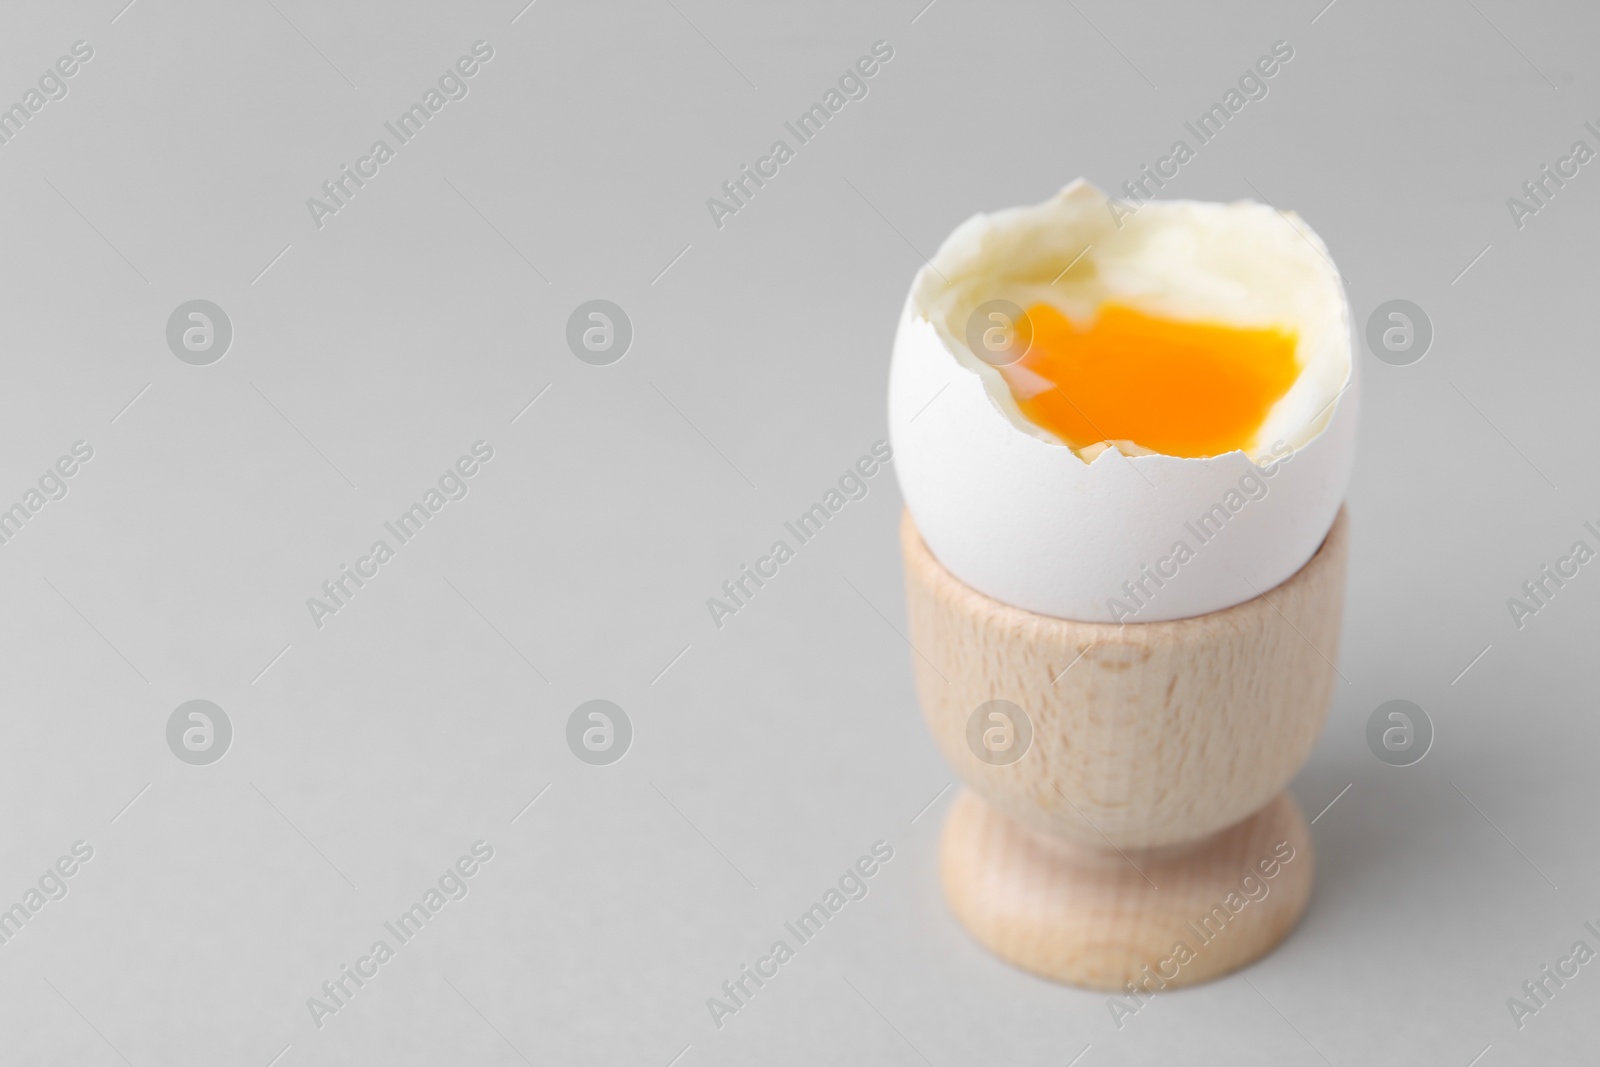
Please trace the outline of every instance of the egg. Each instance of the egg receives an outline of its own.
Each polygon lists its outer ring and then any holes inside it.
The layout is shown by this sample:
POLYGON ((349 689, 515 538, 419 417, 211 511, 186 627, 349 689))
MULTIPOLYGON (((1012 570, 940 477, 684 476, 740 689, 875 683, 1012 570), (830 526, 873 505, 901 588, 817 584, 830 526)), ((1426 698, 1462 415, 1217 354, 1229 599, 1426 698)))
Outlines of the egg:
POLYGON ((1303 567, 1322 543, 1344 499, 1353 463, 1358 395, 1350 309, 1342 280, 1322 240, 1294 214, 1253 202, 1119 201, 1079 179, 1043 203, 974 216, 958 227, 914 278, 899 321, 889 372, 889 427, 897 477, 909 511, 930 551, 954 576, 996 600, 1045 615, 1090 622, 1149 622, 1201 616, 1267 593, 1303 567))

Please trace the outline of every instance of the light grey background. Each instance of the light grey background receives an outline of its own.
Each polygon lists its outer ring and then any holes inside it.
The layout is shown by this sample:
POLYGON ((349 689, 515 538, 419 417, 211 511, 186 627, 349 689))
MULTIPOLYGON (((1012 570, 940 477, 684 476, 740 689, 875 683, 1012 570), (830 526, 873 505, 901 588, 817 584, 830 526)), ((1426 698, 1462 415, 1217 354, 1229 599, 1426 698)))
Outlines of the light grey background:
POLYGON ((1595 11, 1577 3, 1421 2, 995 5, 959 0, 751 5, 684 0, 347 4, 98 0, 8 6, 0 39, 0 101, 11 102, 80 38, 96 55, 0 154, 5 387, 0 396, 0 498, 9 506, 78 439, 95 457, 0 553, 0 906, 10 905, 80 838, 95 856, 0 954, 0 1060, 7 1064, 961 1064, 1568 1064, 1595 1058, 1600 965, 1589 965, 1519 1032, 1504 1003, 1600 920, 1594 828, 1600 567, 1590 565, 1519 631, 1505 602, 1597 521, 1595 284, 1600 163, 1591 163, 1519 231, 1504 201, 1600 122, 1595 11), (1315 823, 1319 876, 1309 914, 1283 948, 1240 975, 1159 999, 1118 1030, 1103 996, 1037 981, 991 958, 957 929, 939 897, 934 852, 951 776, 919 720, 905 647, 892 470, 718 631, 704 604, 885 432, 885 378, 895 315, 919 260, 971 212, 1038 200, 1079 174, 1114 189, 1160 155, 1278 39, 1296 56, 1165 192, 1210 200, 1264 195, 1317 227, 1346 275, 1358 320, 1392 297, 1417 301, 1437 329, 1425 360, 1393 368, 1362 352, 1364 428, 1350 496, 1355 533, 1339 689, 1324 737, 1293 789, 1315 823), (319 631, 304 604, 478 439, 496 450, 469 489, 319 631), (305 1004, 479 838, 495 848, 464 900, 450 904, 320 1031, 305 1004), (895 56, 832 124, 719 231, 704 203, 880 39, 895 56), (304 204, 479 39, 495 57, 339 214, 317 230, 304 204), (720 1031, 704 1004, 879 839, 895 858, 720 1031), (565 348, 567 315, 594 297, 621 304, 636 328, 626 359, 589 367, 565 348), (1437 733, 1426 760, 1395 769, 1367 750, 1367 716, 1399 697, 1424 707, 1437 733), (195 297, 225 308, 236 336, 220 363, 190 367, 166 348, 167 315, 195 297), (568 714, 595 697, 626 708, 636 734, 621 762, 591 767, 566 748, 568 714), (166 748, 167 716, 197 697, 226 709, 235 739, 221 762, 191 767, 166 748))

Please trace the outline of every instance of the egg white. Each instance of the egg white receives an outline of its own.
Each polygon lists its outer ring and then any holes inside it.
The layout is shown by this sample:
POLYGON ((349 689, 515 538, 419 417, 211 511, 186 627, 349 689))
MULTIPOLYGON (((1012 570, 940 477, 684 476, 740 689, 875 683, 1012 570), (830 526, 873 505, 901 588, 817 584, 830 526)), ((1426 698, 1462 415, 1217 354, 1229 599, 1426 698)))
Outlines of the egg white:
POLYGON ((956 229, 914 280, 900 320, 891 363, 888 416, 898 478, 909 509, 930 551, 960 579, 998 600, 1044 614, 1087 621, 1161 621, 1221 610, 1269 590, 1291 576, 1319 548, 1345 495, 1354 455, 1357 390, 1349 305, 1341 280, 1321 239, 1296 215, 1251 202, 1151 201, 1132 214, 1110 211, 1106 195, 1080 179, 1044 203, 973 217, 956 229), (1021 414, 1005 376, 1026 387, 1016 368, 998 369, 974 356, 965 341, 968 320, 979 304, 1000 297, 1025 308, 1042 301, 1083 322, 1107 299, 1162 317, 1294 330, 1301 372, 1247 449, 1201 460, 1155 454, 1126 442, 1095 443, 1075 450, 1021 414), (1142 576, 1183 541, 1191 557, 1159 588, 1142 576), (1220 504, 1228 513, 1220 531, 1194 522, 1220 504))

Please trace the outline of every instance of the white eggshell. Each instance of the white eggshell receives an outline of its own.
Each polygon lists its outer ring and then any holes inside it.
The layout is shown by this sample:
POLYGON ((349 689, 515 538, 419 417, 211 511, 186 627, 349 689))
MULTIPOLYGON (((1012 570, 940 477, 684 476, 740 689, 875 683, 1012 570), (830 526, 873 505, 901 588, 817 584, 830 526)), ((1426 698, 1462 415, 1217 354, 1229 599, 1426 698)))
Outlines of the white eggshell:
POLYGON ((1079 181, 1045 204, 974 218, 958 229, 914 281, 898 327, 890 371, 889 422, 896 474, 909 510, 930 550, 956 577, 999 601, 1051 616, 1098 622, 1148 622, 1189 617, 1227 608, 1270 590, 1294 574, 1319 548, 1343 501, 1353 461, 1357 402, 1349 306, 1338 275, 1316 235, 1294 217, 1256 204, 1146 203, 1120 227, 1111 226, 1104 195, 1079 181), (1128 456, 1112 445, 1089 461, 1020 414, 999 371, 975 358, 962 339, 963 312, 992 295, 1038 291, 1026 274, 1063 268, 1088 241, 1106 254, 1064 301, 1109 295, 1228 322, 1290 321, 1300 332, 1302 350, 1314 346, 1301 379, 1269 417, 1278 460, 1262 439, 1252 458, 1243 451, 1200 459, 1151 454, 1128 456), (1216 241, 1233 241, 1222 269, 1248 281, 1229 303, 1173 258, 1172 248, 1202 247, 1201 263, 1216 259, 1216 241), (1154 277, 1142 295, 1118 290, 1119 279, 1154 277), (1280 241, 1261 220, 1263 211, 1285 228, 1280 241), (1203 241, 1181 235, 1198 225, 1203 241))

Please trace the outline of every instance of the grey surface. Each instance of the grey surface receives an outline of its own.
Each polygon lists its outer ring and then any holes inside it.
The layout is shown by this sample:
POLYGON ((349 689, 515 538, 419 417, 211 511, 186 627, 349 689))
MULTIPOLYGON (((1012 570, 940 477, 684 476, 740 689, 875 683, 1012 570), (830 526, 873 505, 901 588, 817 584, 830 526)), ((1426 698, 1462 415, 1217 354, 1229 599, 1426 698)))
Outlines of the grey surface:
POLYGON ((1504 202, 1600 120, 1592 8, 1500 0, 1209 5, 816 3, 778 8, 701 1, 363 4, 98 2, 8 6, 0 39, 0 98, 13 100, 80 38, 96 55, 0 154, 6 388, 0 398, 0 497, 11 503, 79 439, 95 455, 0 553, 0 899, 15 902, 77 840, 95 855, 0 953, 0 1060, 7 1064, 965 1064, 1567 1064, 1594 1061, 1600 965, 1587 966, 1519 1031, 1505 1002, 1600 920, 1594 825, 1600 564, 1590 564, 1519 630, 1505 601, 1600 519, 1595 460, 1597 162, 1518 230, 1504 202), (1310 219, 1336 254, 1359 320, 1391 298, 1423 306, 1437 333, 1426 359, 1391 367, 1362 352, 1364 426, 1350 501, 1355 534, 1338 695, 1324 736, 1293 792, 1315 822, 1319 877, 1309 914, 1281 950, 1238 976, 1160 998, 1118 1030, 1102 996, 1036 981, 987 956, 952 923, 938 894, 934 847, 951 777, 917 715, 903 639, 895 487, 888 471, 718 631, 704 603, 885 434, 884 385, 895 314, 922 255, 971 212, 1038 200, 1079 174, 1113 189, 1157 157, 1277 39, 1296 56, 1166 191, 1211 200, 1261 195, 1310 219), (345 209, 315 228, 305 201, 480 38, 496 55, 345 209), (880 39, 895 58, 755 199, 718 230, 704 203, 880 39), (719 1030, 705 1003, 880 839, 895 853, 854 901, 719 1030), (320 630, 304 603, 480 439, 495 458, 320 630), (480 838, 495 849, 469 886, 319 1030, 307 1002, 480 838), (567 317, 591 298, 625 307, 636 332, 625 359, 593 367, 566 349, 567 317), (1426 760, 1389 767, 1367 748, 1368 716, 1396 698, 1422 706, 1436 731, 1426 760), (167 317, 190 299, 214 300, 235 327, 224 359, 190 366, 166 347, 167 317), (594 698, 625 708, 634 742, 621 761, 596 767, 567 749, 568 716, 594 698), (195 698, 224 708, 234 739, 220 762, 191 766, 167 748, 168 716, 195 698))

